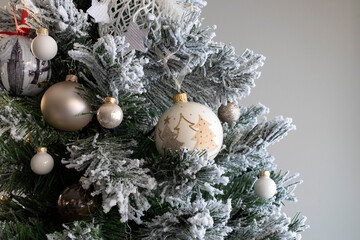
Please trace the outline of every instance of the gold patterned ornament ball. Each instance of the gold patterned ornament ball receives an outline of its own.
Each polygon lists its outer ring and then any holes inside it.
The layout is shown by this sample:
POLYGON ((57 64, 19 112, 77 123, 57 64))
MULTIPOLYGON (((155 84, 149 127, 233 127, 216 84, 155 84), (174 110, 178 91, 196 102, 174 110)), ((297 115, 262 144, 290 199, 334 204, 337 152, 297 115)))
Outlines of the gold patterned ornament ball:
POLYGON ((240 117, 240 110, 239 106, 238 106, 232 102, 227 102, 227 105, 221 105, 218 110, 218 115, 219 119, 223 122, 226 122, 230 124, 234 123, 238 121, 240 117))
POLYGON ((70 222, 90 219, 96 208, 96 198, 91 195, 91 190, 87 190, 83 189, 81 183, 77 183, 79 184, 74 184, 66 188, 60 195, 58 199, 58 208, 59 212, 62 217, 66 222, 70 222))
POLYGON ((79 89, 81 86, 77 81, 77 77, 74 75, 67 75, 66 80, 53 85, 45 93, 41 101, 41 111, 47 123, 56 128, 60 130, 69 131, 74 131, 79 130, 86 126, 91 120, 93 115, 90 114, 91 110, 91 106, 79 95, 83 91, 79 89))
POLYGON ((191 151, 198 149, 199 151, 207 149, 210 157, 213 158, 218 154, 222 146, 223 138, 223 131, 221 123, 216 115, 211 109, 201 104, 194 102, 188 102, 186 93, 181 93, 174 96, 174 106, 173 106, 163 113, 158 122, 155 131, 155 139, 157 150, 164 156, 169 149, 173 150, 178 150, 185 147, 191 151))

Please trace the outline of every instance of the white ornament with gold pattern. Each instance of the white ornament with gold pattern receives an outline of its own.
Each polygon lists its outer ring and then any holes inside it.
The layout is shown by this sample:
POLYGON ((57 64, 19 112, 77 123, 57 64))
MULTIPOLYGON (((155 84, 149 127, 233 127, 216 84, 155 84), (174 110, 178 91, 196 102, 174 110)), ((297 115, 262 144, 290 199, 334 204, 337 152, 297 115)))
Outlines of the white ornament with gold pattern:
POLYGON ((213 158, 218 154, 222 146, 223 138, 223 130, 220 121, 214 112, 209 108, 201 104, 194 102, 188 102, 186 93, 179 93, 174 96, 174 105, 162 114, 158 122, 155 131, 155 139, 157 150, 163 155, 165 155, 169 148, 174 151, 185 147, 191 151, 208 149, 209 157, 213 158))
POLYGON ((262 198, 267 199, 271 198, 276 194, 277 190, 276 191, 277 188, 275 183, 270 177, 270 172, 268 171, 262 171, 261 170, 259 179, 255 182, 254 186, 254 190, 257 195, 262 198))
POLYGON ((45 147, 38 147, 37 149, 37 153, 35 154, 31 160, 31 161, 30 165, 33 172, 39 175, 43 175, 48 174, 52 170, 54 165, 54 161, 51 155, 47 153, 47 148, 45 147))
POLYGON ((50 35, 49 37, 49 33, 48 29, 44 28, 40 28, 36 30, 37 36, 32 41, 31 46, 31 50, 34 56, 39 59, 42 60, 47 61, 45 60, 50 60, 56 56, 58 49, 58 47, 56 42, 50 35))
POLYGON ((116 127, 119 126, 123 119, 123 112, 121 108, 116 104, 116 99, 111 97, 106 97, 103 105, 98 109, 97 114, 97 118, 99 123, 105 128, 111 129, 116 127))

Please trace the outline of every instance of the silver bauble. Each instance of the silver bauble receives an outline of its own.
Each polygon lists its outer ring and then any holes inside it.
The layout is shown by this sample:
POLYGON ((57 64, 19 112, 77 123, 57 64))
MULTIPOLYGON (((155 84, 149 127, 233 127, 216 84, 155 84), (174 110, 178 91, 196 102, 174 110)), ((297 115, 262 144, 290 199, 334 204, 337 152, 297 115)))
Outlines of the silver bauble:
POLYGON ((106 99, 105 97, 105 102, 98 110, 97 114, 97 118, 100 124, 105 128, 111 129, 116 127, 119 126, 123 119, 123 112, 121 108, 116 104, 116 100, 115 98, 107 97, 106 99))
POLYGON ((240 109, 237 105, 232 102, 228 102, 227 105, 221 105, 219 109, 218 110, 218 115, 219 119, 223 122, 226 122, 230 124, 234 123, 238 121, 240 117, 240 109))
POLYGON ((32 157, 30 165, 33 172, 39 175, 43 175, 48 174, 52 170, 54 165, 54 161, 51 155, 47 153, 47 148, 43 147, 40 147, 37 149, 37 153, 32 157))
POLYGON ((17 96, 34 96, 42 92, 49 81, 51 76, 51 61, 42 61, 33 56, 30 50, 31 39, 23 36, 8 36, 0 40, 0 90, 5 89, 9 94, 17 96))
POLYGON ((77 77, 74 75, 68 75, 65 81, 55 84, 48 89, 43 96, 41 103, 41 111, 47 123, 55 128, 66 131, 75 131, 80 129, 84 127, 91 121, 93 114, 90 114, 91 108, 90 106, 79 94, 81 90, 77 89, 82 86, 77 83, 77 77))

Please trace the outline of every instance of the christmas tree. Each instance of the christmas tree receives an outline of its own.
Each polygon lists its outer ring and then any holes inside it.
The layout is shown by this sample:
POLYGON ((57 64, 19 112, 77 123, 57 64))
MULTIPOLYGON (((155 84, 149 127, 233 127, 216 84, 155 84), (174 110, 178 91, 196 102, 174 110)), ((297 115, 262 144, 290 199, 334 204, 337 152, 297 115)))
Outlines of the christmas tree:
POLYGON ((270 111, 264 105, 242 106, 241 100, 249 94, 260 74, 257 69, 263 65, 265 57, 247 49, 238 56, 232 46, 214 41, 214 27, 202 27, 201 10, 207 3, 203 0, 112 0, 106 1, 38 0, 11 0, 8 7, 0 10, 1 38, 0 43, 1 94, 0 99, 0 188, 2 196, 0 203, 0 239, 7 239, 203 239, 210 240, 233 239, 300 239, 302 231, 306 230, 305 218, 299 214, 291 218, 280 211, 286 201, 297 201, 293 191, 301 181, 293 180, 298 176, 277 171, 273 156, 267 151, 267 147, 278 141, 295 128, 290 118, 279 117, 268 121, 264 116, 270 111), (187 127, 175 129, 181 118, 159 121, 164 112, 172 109, 174 95, 182 98, 175 100, 175 106, 181 111, 194 102, 203 110, 184 113, 187 127), (156 149, 154 139, 157 133, 164 142, 165 154, 156 149), (219 116, 224 122, 222 126, 214 113, 222 104, 228 114, 219 116), (189 131, 189 143, 177 140, 180 132, 189 131), (174 94, 185 91, 190 101, 174 94), (16 58, 11 58, 10 54, 14 47, 18 48, 16 58), (156 131, 154 126, 165 123, 165 128, 156 131), (217 146, 220 150, 214 155, 208 154, 217 146), (239 110, 239 116, 234 120, 235 107, 239 110))

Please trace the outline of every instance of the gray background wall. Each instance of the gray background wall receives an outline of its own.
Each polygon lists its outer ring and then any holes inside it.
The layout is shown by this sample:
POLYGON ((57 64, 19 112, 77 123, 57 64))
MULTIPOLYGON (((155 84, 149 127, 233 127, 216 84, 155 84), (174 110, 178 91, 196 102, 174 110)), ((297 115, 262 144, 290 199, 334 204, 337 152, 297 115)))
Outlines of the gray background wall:
MULTIPOLYGON (((360 54, 360 0, 243 0, 239 1, 231 0, 208 0, 208 5, 204 11, 205 25, 218 25, 216 40, 224 42, 232 43, 240 54, 244 48, 249 48, 268 57, 266 63, 262 70, 262 76, 257 82, 257 86, 249 97, 242 103, 247 106, 260 102, 272 109, 269 118, 279 115, 293 117, 298 130, 289 134, 285 139, 273 146, 270 150, 276 158, 278 168, 300 173, 304 183, 297 188, 298 203, 288 203, 283 210, 292 217, 298 210, 307 216, 311 228, 303 234, 303 239, 310 240, 326 239, 331 240, 345 239, 350 240, 359 238, 357 229, 360 224, 359 216, 360 212, 359 206, 360 188, 357 181, 360 167, 359 151, 360 147, 359 141, 360 129, 358 125, 360 114, 359 108, 360 98, 358 92, 360 88, 359 74, 360 54)), ((3 5, 7 0, 0 0, 3 5)))
POLYGON ((360 78, 360 1, 353 0, 224 0, 219 1, 209 0, 204 12, 205 21, 207 25, 217 24, 217 40, 234 44, 239 54, 245 47, 268 56, 262 71, 262 76, 258 81, 250 96, 244 100, 244 106, 259 102, 269 107, 271 111, 270 117, 281 115, 292 117, 298 129, 269 149, 276 158, 278 168, 300 173, 304 183, 297 188, 298 203, 288 203, 283 210, 292 217, 298 210, 307 216, 311 228, 302 235, 304 240, 320 240, 359 239, 358 231, 360 210, 359 206, 360 188, 358 181, 360 164, 359 150, 360 146, 359 142, 360 128, 358 124, 360 115, 360 78))

